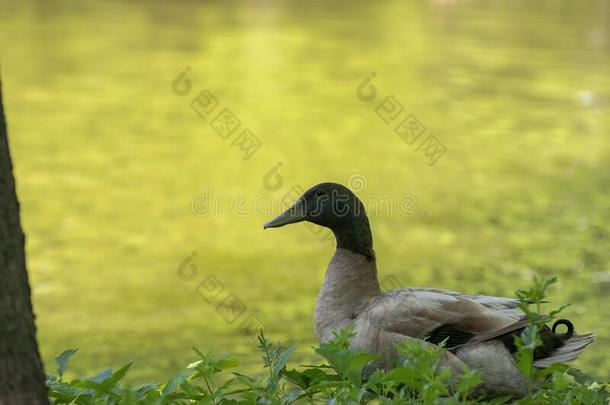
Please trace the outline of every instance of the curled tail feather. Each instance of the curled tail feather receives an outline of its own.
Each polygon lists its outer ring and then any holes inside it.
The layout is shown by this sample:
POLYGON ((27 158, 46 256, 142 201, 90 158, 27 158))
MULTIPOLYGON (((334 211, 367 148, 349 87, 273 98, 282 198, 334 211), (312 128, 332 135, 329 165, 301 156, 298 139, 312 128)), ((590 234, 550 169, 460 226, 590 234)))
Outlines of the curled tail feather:
MULTIPOLYGON (((573 329, 571 335, 565 339, 562 345, 547 356, 543 358, 537 359, 534 362, 534 366, 540 368, 548 367, 555 363, 566 363, 575 360, 584 350, 587 346, 595 341, 595 337, 594 334, 590 333, 582 335, 573 334, 573 329)), ((570 331, 567 332, 566 335, 568 335, 570 331)))
MULTIPOLYGON (((550 327, 544 325, 540 333, 542 344, 534 350, 534 367, 544 368, 556 363, 567 363, 577 358, 589 344, 594 343, 595 337, 592 333, 581 335, 575 334, 575 328, 571 321, 564 319, 559 319, 550 327), (564 326, 568 329, 564 333, 558 332, 559 326, 564 326)), ((526 327, 531 324, 528 319, 524 318, 504 328, 483 334, 475 335, 458 331, 450 326, 442 326, 433 331, 428 337, 431 343, 438 344, 443 341, 447 343, 447 348, 454 353, 461 348, 496 339, 501 341, 510 353, 516 353, 515 337, 526 327)))
MULTIPOLYGON (((534 350, 534 366, 540 368, 548 367, 555 363, 566 363, 575 360, 584 350, 588 345, 594 342, 595 336, 591 333, 581 335, 575 334, 575 328, 571 321, 564 319, 556 320, 550 329, 547 325, 541 330, 540 335, 543 344, 534 350), (568 329, 563 333, 558 332, 559 326, 564 326, 568 329)), ((508 350, 514 353, 516 351, 516 347, 514 343, 515 335, 521 332, 529 323, 528 319, 523 319, 510 326, 490 334, 475 337, 472 341, 483 341, 498 338, 502 341, 508 350)))
POLYGON ((570 321, 566 319, 559 319, 553 324, 552 328, 552 332, 555 334, 559 334, 557 331, 557 327, 561 325, 563 325, 567 327, 567 332, 563 334, 563 338, 566 340, 572 337, 574 333, 574 327, 571 321, 570 321))

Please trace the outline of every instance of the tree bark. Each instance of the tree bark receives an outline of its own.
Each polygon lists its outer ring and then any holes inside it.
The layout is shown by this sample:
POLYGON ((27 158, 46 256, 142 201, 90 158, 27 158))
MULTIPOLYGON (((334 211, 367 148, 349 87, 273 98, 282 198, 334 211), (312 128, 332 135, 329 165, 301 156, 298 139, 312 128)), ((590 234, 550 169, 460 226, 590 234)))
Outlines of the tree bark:
POLYGON ((20 210, 17 198, 12 163, 8 146, 6 124, 1 94, 1 81, 0 83, 0 405, 36 405, 49 403, 43 368, 38 349, 33 311, 31 301, 31 292, 28 280, 25 258, 25 238, 20 221, 20 210))

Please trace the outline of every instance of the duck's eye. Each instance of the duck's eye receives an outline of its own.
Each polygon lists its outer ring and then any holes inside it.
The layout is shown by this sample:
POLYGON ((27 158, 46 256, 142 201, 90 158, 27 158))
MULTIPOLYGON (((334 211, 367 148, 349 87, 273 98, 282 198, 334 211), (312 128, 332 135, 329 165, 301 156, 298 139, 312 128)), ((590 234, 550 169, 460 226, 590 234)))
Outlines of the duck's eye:
POLYGON ((325 192, 322 190, 320 189, 316 191, 316 196, 320 196, 325 195, 325 192))

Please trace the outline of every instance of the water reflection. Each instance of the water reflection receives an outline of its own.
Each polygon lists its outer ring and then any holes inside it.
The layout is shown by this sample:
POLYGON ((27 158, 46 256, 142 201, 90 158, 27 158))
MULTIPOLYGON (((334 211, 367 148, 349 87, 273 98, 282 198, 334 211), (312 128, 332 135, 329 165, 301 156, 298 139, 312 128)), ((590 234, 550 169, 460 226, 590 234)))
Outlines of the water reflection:
MULTIPOLYGON (((597 354, 610 347, 610 334, 604 328, 610 312, 598 304, 608 296, 608 223, 610 84, 610 3, 600 0, 582 1, 486 3, 454 0, 406 2, 252 2, 85 2, 28 1, 0 3, 0 22, 3 84, 28 244, 42 350, 48 365, 66 347, 81 347, 76 373, 135 360, 134 375, 140 379, 162 379, 190 360, 190 346, 228 350, 245 359, 246 368, 258 360, 246 335, 238 335, 175 276, 176 266, 190 251, 198 251, 199 271, 222 276, 223 284, 242 299, 275 339, 301 342, 297 360, 311 358, 311 308, 331 246, 313 227, 275 235, 261 234, 261 224, 269 218, 226 215, 203 218, 193 213, 193 196, 209 185, 225 195, 269 195, 278 202, 289 190, 327 180, 344 181, 357 173, 367 177, 366 195, 414 196, 423 215, 400 219, 379 215, 372 218, 381 271, 407 285, 429 285, 503 296, 526 284, 531 273, 557 274, 563 282, 552 298, 575 303, 570 311, 579 318, 579 328, 598 332, 597 354), (264 145, 248 159, 209 125, 214 118, 195 114, 191 102, 203 91, 208 102, 212 96, 227 109, 264 145), (433 134, 447 150, 432 167, 415 144, 433 134), (378 114, 397 110, 377 111, 380 102, 390 96, 403 108, 390 127, 378 114), (415 140, 417 122, 427 130, 415 140), (398 130, 407 112, 415 117, 398 130)), ((581 363, 608 377, 610 363, 591 351, 581 363)))

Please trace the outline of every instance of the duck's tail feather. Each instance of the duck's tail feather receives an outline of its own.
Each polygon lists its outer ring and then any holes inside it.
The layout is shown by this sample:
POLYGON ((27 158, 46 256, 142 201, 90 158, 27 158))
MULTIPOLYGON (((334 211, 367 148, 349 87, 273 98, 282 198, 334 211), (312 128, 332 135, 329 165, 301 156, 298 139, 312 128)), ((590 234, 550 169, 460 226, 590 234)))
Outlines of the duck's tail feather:
POLYGON ((545 368, 550 366, 555 363, 566 363, 574 360, 581 354, 588 345, 594 342, 595 338, 594 334, 588 333, 589 334, 579 335, 574 334, 565 340, 562 345, 547 356, 543 358, 537 359, 534 362, 534 366, 540 368, 545 368))

